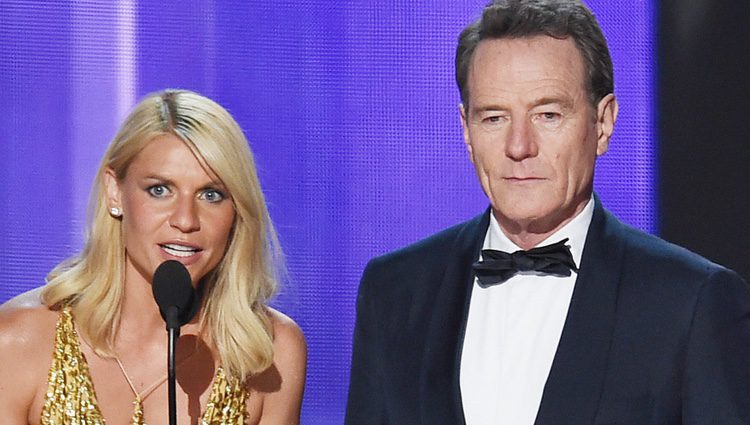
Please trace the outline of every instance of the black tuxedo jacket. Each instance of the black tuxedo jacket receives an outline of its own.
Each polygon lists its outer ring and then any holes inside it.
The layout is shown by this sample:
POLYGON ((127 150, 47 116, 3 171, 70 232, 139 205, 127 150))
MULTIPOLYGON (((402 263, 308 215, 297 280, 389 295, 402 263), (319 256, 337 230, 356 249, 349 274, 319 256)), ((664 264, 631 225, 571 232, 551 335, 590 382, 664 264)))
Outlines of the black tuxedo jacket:
MULTIPOLYGON (((745 282, 735 273, 686 250, 625 225, 604 209, 597 200, 565 324, 542 398, 535 425, 689 425, 750 425, 750 292, 745 282)), ((364 271, 358 295, 350 387, 345 424, 350 425, 464 425, 459 380, 459 365, 470 296, 474 278, 471 265, 477 260, 489 222, 489 210, 484 214, 398 251, 371 260, 364 271)))

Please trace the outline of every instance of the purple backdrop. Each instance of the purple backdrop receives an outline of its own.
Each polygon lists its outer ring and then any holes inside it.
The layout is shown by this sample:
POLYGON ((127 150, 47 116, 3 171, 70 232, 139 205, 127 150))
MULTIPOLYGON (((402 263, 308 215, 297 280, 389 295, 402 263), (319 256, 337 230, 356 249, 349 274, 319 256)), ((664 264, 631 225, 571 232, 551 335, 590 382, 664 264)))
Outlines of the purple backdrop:
MULTIPOLYGON (((225 105, 245 129, 258 162, 261 180, 287 256, 291 279, 275 304, 296 319, 306 333, 309 346, 309 376, 303 411, 303 424, 341 424, 346 394, 356 291, 360 274, 366 260, 481 212, 487 206, 464 150, 457 111, 458 96, 453 77, 453 54, 459 29, 475 17, 485 0, 400 0, 333 2, 326 0, 193 1, 188 8, 183 1, 4 1, 0 3, 0 122, 0 247, 0 301, 41 284, 47 271, 81 246, 87 192, 102 152, 127 110, 145 93, 171 86, 197 90, 225 105)), ((598 164, 596 187, 606 205, 626 221, 648 231, 656 232, 654 112, 654 6, 649 2, 614 2, 588 1, 600 20, 613 52, 621 112, 611 150, 598 164)))

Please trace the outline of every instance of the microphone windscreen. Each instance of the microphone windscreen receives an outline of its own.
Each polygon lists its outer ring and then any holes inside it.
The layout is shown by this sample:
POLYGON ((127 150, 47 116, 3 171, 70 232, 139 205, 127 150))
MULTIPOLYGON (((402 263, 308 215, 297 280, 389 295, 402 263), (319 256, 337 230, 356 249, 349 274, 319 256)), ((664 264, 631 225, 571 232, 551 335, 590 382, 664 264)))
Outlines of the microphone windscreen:
POLYGON ((196 298, 195 291, 192 285, 190 274, 183 264, 174 260, 168 260, 159 265, 153 275, 152 288, 153 294, 161 314, 165 321, 167 320, 167 310, 171 307, 176 307, 179 313, 180 327, 192 319, 194 312, 191 311, 196 298))

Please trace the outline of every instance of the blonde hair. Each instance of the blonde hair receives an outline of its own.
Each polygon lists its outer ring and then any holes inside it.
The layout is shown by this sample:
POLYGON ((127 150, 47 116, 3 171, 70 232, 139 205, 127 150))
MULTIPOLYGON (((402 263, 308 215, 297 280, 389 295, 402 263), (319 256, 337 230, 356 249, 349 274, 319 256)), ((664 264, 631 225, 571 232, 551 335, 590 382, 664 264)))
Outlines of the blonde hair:
POLYGON ((131 162, 146 145, 159 136, 169 134, 177 136, 204 162, 226 187, 234 204, 235 219, 225 255, 215 269, 202 279, 203 305, 200 315, 200 329, 218 352, 222 366, 230 375, 243 380, 266 369, 273 360, 273 340, 272 327, 265 303, 276 291, 281 254, 257 176, 253 157, 243 132, 228 112, 215 102, 194 92, 182 90, 167 90, 147 95, 133 110, 107 149, 96 177, 90 200, 90 214, 85 246, 78 255, 60 264, 50 272, 42 297, 45 304, 56 310, 66 304, 72 308, 80 332, 100 356, 113 356, 114 338, 118 328, 123 294, 125 252, 120 221, 109 215, 103 177, 108 168, 113 170, 119 180, 123 179, 131 162))

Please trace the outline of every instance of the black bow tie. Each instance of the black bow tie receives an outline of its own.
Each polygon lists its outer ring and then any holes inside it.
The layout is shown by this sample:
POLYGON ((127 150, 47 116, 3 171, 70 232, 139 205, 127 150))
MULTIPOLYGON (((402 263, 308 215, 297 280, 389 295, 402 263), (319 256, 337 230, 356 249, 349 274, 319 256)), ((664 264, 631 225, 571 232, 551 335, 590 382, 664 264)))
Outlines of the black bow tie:
POLYGON ((567 238, 553 244, 535 248, 526 251, 522 250, 511 253, 495 250, 482 250, 482 261, 472 264, 481 287, 486 287, 502 283, 518 272, 527 271, 534 271, 557 276, 570 276, 572 271, 578 271, 569 248, 566 244, 567 238))

